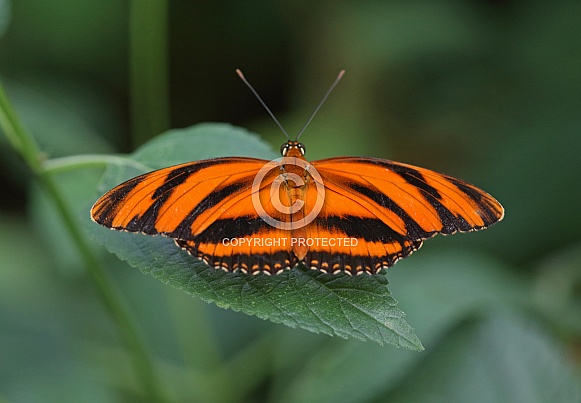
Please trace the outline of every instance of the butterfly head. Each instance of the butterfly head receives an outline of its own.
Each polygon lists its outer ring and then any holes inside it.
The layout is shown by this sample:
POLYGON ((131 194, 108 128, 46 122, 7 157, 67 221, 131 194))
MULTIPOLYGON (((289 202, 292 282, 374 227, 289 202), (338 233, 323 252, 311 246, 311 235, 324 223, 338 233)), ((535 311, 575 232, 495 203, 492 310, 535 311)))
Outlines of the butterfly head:
POLYGON ((283 157, 303 157, 306 151, 305 147, 301 142, 289 140, 281 146, 280 152, 283 157))

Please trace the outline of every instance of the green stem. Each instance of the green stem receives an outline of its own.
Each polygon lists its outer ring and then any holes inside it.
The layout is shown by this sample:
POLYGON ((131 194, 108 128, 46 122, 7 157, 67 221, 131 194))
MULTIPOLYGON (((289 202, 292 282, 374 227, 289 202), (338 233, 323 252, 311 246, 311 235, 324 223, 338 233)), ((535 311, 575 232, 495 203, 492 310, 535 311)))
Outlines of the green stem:
POLYGON ((130 68, 131 102, 133 147, 143 144, 147 140, 157 134, 166 130, 169 126, 168 65, 167 58, 167 19, 168 7, 167 0, 131 0, 130 5, 130 68))
POLYGON ((1 84, 0 85, 0 126, 4 131, 9 142, 25 161, 31 170, 36 173, 41 171, 40 149, 33 137, 22 134, 26 133, 9 101, 1 84))
POLYGON ((150 400, 157 401, 164 401, 153 368, 152 362, 132 319, 111 281, 106 274, 92 250, 66 202, 62 193, 51 175, 43 169, 40 156, 40 149, 32 136, 25 131, 6 95, 0 83, 0 124, 7 136, 10 143, 23 158, 53 202, 60 216, 85 264, 88 274, 102 301, 118 328, 123 340, 131 352, 135 369, 143 385, 144 391, 150 400))

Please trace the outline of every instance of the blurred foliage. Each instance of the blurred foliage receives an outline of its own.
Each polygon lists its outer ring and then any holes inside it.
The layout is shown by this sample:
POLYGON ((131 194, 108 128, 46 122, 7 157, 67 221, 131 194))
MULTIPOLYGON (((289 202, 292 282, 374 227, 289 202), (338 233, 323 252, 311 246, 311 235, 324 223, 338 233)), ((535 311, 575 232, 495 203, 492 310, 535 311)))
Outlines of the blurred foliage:
MULTIPOLYGON (((398 401, 569 402, 581 400, 581 248, 578 176, 581 172, 581 51, 580 3, 575 1, 381 1, 303 2, 299 1, 203 2, 176 0, 169 2, 168 38, 170 127, 182 127, 205 121, 224 121, 252 129, 278 149, 284 138, 233 72, 240 67, 291 134, 298 131, 337 72, 344 67, 348 73, 302 137, 310 159, 343 155, 362 155, 395 159, 442 171, 479 185, 501 200, 507 211, 505 220, 486 232, 429 240, 421 251, 388 271, 389 289, 427 350, 423 353, 318 335, 277 325, 207 304, 126 266, 95 243, 95 250, 129 306, 152 353, 163 391, 170 401, 398 401)), ((131 367, 129 354, 83 270, 81 261, 52 204, 0 134, 0 401, 143 401, 144 393, 131 367)), ((0 0, 0 78, 26 127, 33 133, 48 158, 131 150, 135 140, 129 70, 129 7, 125 1, 82 1, 0 0)), ((100 167, 82 165, 54 175, 69 205, 82 221, 96 197, 102 171, 100 167)))

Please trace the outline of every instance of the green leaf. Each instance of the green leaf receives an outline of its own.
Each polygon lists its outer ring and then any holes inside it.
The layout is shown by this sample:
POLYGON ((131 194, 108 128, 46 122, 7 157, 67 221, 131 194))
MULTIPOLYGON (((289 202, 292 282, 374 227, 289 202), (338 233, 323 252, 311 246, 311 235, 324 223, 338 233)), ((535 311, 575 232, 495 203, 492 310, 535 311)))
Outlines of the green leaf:
MULTIPOLYGON (((172 239, 112 231, 87 222, 88 229, 98 241, 131 265, 174 287, 224 308, 228 308, 292 327, 298 327, 317 333, 387 343, 412 349, 422 349, 421 344, 404 318, 404 313, 396 307, 397 302, 390 296, 385 276, 359 276, 354 278, 347 275, 328 275, 299 267, 276 276, 259 275, 251 276, 238 273, 228 273, 210 267, 176 247, 172 239)), ((197 159, 230 155, 246 155, 260 157, 275 157, 271 150, 255 136, 242 129, 223 124, 201 124, 191 128, 172 131, 148 143, 126 160, 126 164, 117 164, 110 167, 103 180, 103 191, 108 189, 133 176, 149 170, 197 159)))

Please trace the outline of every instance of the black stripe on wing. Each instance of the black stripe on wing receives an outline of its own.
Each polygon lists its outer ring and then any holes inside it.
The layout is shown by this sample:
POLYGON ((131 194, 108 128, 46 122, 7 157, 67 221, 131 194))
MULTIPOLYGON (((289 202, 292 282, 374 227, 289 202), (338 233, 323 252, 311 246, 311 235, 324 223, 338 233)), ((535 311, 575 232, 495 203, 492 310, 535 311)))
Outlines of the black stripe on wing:
MULTIPOLYGON (((454 193, 461 195, 473 201, 475 205, 474 211, 482 220, 484 224, 480 226, 472 226, 461 214, 455 215, 442 203, 442 192, 428 184, 423 173, 413 167, 386 160, 367 158, 354 160, 349 162, 362 165, 361 171, 364 178, 365 166, 367 164, 381 167, 397 174, 410 185, 418 189, 424 200, 434 208, 443 227, 436 232, 447 234, 452 234, 458 231, 464 232, 486 228, 502 219, 504 214, 501 206, 489 195, 483 191, 463 181, 444 174, 422 169, 427 174, 433 173, 430 178, 445 184, 450 193, 447 192, 447 196, 455 200, 454 193)), ((366 191, 364 186, 353 186, 353 190, 366 195, 374 200, 381 206, 388 208, 401 217, 407 224, 407 220, 398 212, 402 209, 392 208, 396 204, 382 198, 383 193, 374 188, 373 192, 366 191)), ((425 236, 420 236, 424 239, 434 235, 428 232, 425 236)), ((415 231, 411 229, 410 236, 414 236, 415 231)))
POLYGON ((339 253, 333 253, 328 251, 314 250, 308 252, 304 261, 306 267, 329 274, 345 273, 351 275, 369 274, 371 275, 379 273, 381 270, 392 266, 399 260, 408 256, 422 246, 422 240, 411 242, 403 248, 400 253, 381 256, 376 256, 339 253))
POLYGON ((142 179, 141 177, 136 177, 118 186, 110 191, 95 203, 92 210, 92 218, 98 223, 109 228, 113 228, 113 221, 121 204, 125 198, 135 187, 141 183, 142 179))
POLYGON ((219 268, 229 272, 241 272, 245 274, 258 274, 263 273, 269 275, 278 274, 285 270, 289 270, 297 265, 298 261, 295 255, 289 250, 280 249, 270 253, 256 254, 245 254, 233 252, 225 255, 202 253, 199 248, 200 243, 192 241, 178 240, 174 240, 178 246, 185 250, 191 255, 196 257, 202 260, 212 268, 219 268))

